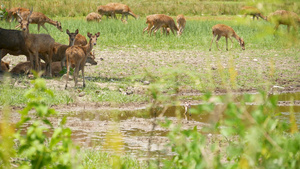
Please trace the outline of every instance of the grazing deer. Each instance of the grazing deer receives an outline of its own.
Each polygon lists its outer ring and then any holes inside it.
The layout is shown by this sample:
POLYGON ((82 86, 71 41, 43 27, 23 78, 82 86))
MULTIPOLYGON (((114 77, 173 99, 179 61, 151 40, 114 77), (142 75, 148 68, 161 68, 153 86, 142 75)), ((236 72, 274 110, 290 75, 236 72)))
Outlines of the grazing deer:
POLYGON ((52 76, 51 64, 52 60, 53 48, 55 41, 50 35, 44 34, 33 34, 29 33, 29 29, 30 17, 32 13, 32 9, 29 15, 28 15, 26 20, 23 19, 21 15, 17 12, 20 19, 19 20, 23 34, 25 42, 25 46, 26 46, 29 52, 31 67, 35 70, 40 71, 40 61, 39 54, 46 55, 45 60, 47 73, 49 73, 49 76, 52 76))
MULTIPOLYGON (((40 12, 33 12, 31 15, 30 12, 31 11, 25 11, 20 14, 20 12, 18 16, 24 18, 28 18, 29 14, 30 14, 30 18, 29 16, 30 22, 32 24, 37 24, 38 26, 38 33, 40 30, 40 26, 42 26, 48 33, 48 29, 44 26, 46 25, 43 24, 48 23, 55 26, 58 29, 62 32, 63 31, 61 25, 62 24, 58 21, 54 21, 49 18, 44 14, 40 12)), ((18 28, 21 26, 20 24, 15 27, 18 28)))
POLYGON ((249 15, 253 16, 253 21, 255 18, 256 17, 258 21, 259 17, 265 20, 266 20, 266 17, 261 14, 260 10, 254 7, 250 6, 245 6, 241 8, 241 11, 243 15, 244 13, 244 17, 248 17, 246 16, 249 15))
POLYGON ((267 21, 269 21, 276 24, 274 32, 274 35, 277 30, 280 24, 285 25, 287 25, 287 29, 289 33, 291 25, 297 33, 298 27, 298 26, 300 23, 300 17, 295 13, 290 11, 282 10, 278 10, 272 13, 267 17, 267 21))
MULTIPOLYGON (((159 17, 159 14, 155 14, 153 15, 148 15, 146 18, 146 24, 148 24, 148 25, 147 27, 143 29, 143 35, 145 31, 147 31, 149 35, 151 29, 154 25, 155 20, 158 15, 159 17)), ((164 33, 166 32, 168 34, 170 30, 168 29, 170 28, 165 29, 167 28, 162 28, 164 33)))
POLYGON ((7 14, 6 21, 10 22, 13 21, 16 19, 16 21, 18 17, 17 13, 18 9, 20 13, 22 13, 26 11, 30 11, 29 9, 20 7, 14 7, 16 8, 12 8, 7 10, 7 14), (10 21, 11 17, 13 19, 10 21))
MULTIPOLYGON (((28 49, 25 44, 25 40, 24 35, 22 31, 5 29, 0 28, 0 60, 8 53, 12 55, 25 55, 27 58, 28 61, 29 55, 30 57, 28 49)), ((0 68, 0 72, 2 72, 1 66, 0 68)))
POLYGON ((65 89, 67 89, 67 84, 68 82, 70 65, 73 64, 75 65, 75 70, 73 74, 74 75, 75 87, 77 86, 78 78, 78 73, 80 69, 82 73, 83 83, 83 87, 85 87, 85 86, 84 67, 86 62, 87 57, 92 50, 94 45, 96 45, 97 39, 100 35, 100 32, 99 32, 94 35, 93 35, 89 33, 86 35, 90 38, 89 43, 84 46, 80 46, 76 45, 71 47, 66 50, 67 69, 67 75, 65 89))
POLYGON ((182 34, 186 24, 186 20, 184 16, 184 15, 181 14, 177 16, 177 26, 179 30, 179 35, 181 35, 182 34))
POLYGON ((86 16, 86 20, 89 21, 95 21, 100 22, 101 20, 101 15, 97 13, 93 12, 91 13, 90 13, 86 16))
POLYGON ((228 38, 232 41, 231 46, 232 49, 233 42, 231 37, 235 38, 239 43, 243 50, 245 50, 245 44, 242 38, 239 37, 232 28, 226 25, 222 24, 218 24, 212 27, 212 29, 213 37, 210 46, 209 51, 211 51, 211 47, 215 37, 217 36, 216 43, 216 47, 217 45, 218 50, 220 50, 218 46, 218 42, 221 37, 224 36, 226 39, 226 49, 228 52, 228 38))
POLYGON ((127 5, 119 3, 110 3, 105 6, 109 6, 112 7, 114 9, 114 13, 117 14, 122 14, 122 16, 121 20, 123 21, 124 15, 126 18, 125 22, 127 22, 128 18, 128 15, 130 15, 136 19, 137 19, 138 16, 133 13, 127 5))
POLYGON ((153 30, 155 35, 157 31, 157 30, 162 27, 165 31, 167 28, 171 28, 170 29, 175 36, 174 30, 178 32, 176 33, 179 34, 179 30, 174 21, 172 17, 162 14, 156 14, 155 19, 154 17, 153 25, 155 25, 151 28, 150 33, 150 37, 153 30))
POLYGON ((102 5, 97 7, 97 11, 101 16, 106 15, 107 18, 107 20, 110 15, 111 17, 112 18, 116 18, 114 8, 110 6, 102 5))
POLYGON ((11 63, 9 62, 5 62, 1 60, 1 65, 0 66, 2 71, 7 72, 8 72, 10 68, 9 64, 11 63))

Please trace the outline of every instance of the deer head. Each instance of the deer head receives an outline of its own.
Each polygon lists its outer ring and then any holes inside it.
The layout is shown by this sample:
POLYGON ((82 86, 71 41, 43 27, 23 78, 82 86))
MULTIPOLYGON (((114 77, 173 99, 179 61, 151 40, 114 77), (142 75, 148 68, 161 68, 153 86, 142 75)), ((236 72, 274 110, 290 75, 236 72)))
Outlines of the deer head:
POLYGON ((87 35, 90 39, 90 43, 95 46, 97 41, 97 39, 100 35, 100 32, 99 32, 94 35, 93 35, 88 32, 87 35))
POLYGON ((245 44, 242 38, 239 38, 239 43, 243 50, 245 50, 245 44))
POLYGON ((19 20, 18 20, 21 26, 21 28, 24 32, 27 31, 28 31, 29 24, 30 24, 32 20, 31 21, 30 17, 33 11, 33 9, 31 9, 29 14, 26 19, 26 20, 23 19, 20 13, 20 9, 18 9, 17 14, 19 18, 19 20))
POLYGON ((68 29, 67 28, 66 32, 69 36, 69 45, 72 46, 74 45, 76 35, 79 33, 78 29, 74 32, 76 33, 70 33, 68 29))
POLYGON ((56 26, 62 33, 63 31, 61 25, 62 24, 58 21, 56 21, 56 26))

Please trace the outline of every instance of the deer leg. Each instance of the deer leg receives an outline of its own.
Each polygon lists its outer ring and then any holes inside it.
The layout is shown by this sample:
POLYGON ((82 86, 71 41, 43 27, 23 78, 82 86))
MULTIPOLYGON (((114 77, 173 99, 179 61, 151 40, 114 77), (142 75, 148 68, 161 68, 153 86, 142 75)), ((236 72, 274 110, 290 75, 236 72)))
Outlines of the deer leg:
POLYGON ((228 37, 225 37, 226 41, 226 49, 228 52, 228 37))
POLYGON ((49 74, 51 78, 52 76, 52 53, 53 55, 52 50, 50 50, 48 58, 49 58, 49 62, 48 60, 49 66, 49 74))
POLYGON ((221 37, 221 35, 218 35, 216 42, 217 49, 220 51, 218 44, 218 42, 221 37))
POLYGON ((67 61, 67 65, 66 63, 67 69, 67 73, 66 80, 65 89, 67 89, 67 85, 69 77, 70 63, 69 61, 68 63, 68 58, 66 59, 67 61))
POLYGON ((81 72, 82 72, 83 83, 83 87, 84 89, 86 85, 85 84, 84 70, 84 63, 82 66, 81 72))
POLYGON ((275 32, 278 30, 279 24, 276 24, 275 28, 274 29, 274 33, 273 33, 275 36, 275 32))
MULTIPOLYGON (((44 24, 40 25, 48 32, 49 35, 48 29, 46 28, 44 24)), ((39 30, 38 29, 38 31, 39 31, 39 30)))
POLYGON ((231 50, 233 47, 233 41, 231 37, 228 38, 231 40, 231 50))
POLYGON ((75 68, 74 74, 75 86, 76 87, 78 82, 78 78, 80 66, 80 64, 77 64, 75 68))
POLYGON ((155 25, 151 28, 150 33, 150 37, 152 32, 156 27, 155 26, 155 25))
POLYGON ((18 24, 15 28, 16 29, 20 27, 21 25, 22 24, 18 24))
POLYGON ((210 45, 209 51, 211 51, 211 47, 215 37, 217 36, 214 34, 213 33, 213 37, 210 45))

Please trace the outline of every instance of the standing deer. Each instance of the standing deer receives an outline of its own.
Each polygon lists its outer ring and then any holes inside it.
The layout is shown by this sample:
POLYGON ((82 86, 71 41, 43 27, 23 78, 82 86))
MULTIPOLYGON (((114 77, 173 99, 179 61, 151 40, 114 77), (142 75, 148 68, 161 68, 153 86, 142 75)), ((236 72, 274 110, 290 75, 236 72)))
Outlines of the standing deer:
MULTIPOLYGON (((46 16, 46 15, 40 12, 33 12, 31 15, 30 12, 31 11, 25 11, 20 14, 20 12, 18 16, 24 18, 28 18, 29 14, 30 14, 30 18, 29 16, 30 22, 32 24, 37 24, 38 26, 38 31, 40 31, 40 26, 42 26, 48 33, 48 29, 44 26, 46 25, 43 24, 48 23, 55 26, 58 29, 62 32, 63 31, 61 25, 62 24, 58 21, 54 21, 46 16)), ((21 26, 20 24, 15 27, 17 28, 21 26)))
POLYGON ((253 21, 255 18, 256 17, 258 21, 259 17, 260 17, 265 20, 266 20, 266 17, 261 14, 260 10, 254 7, 250 6, 245 6, 241 8, 242 15, 243 13, 245 17, 248 15, 254 16, 253 17, 253 21))
POLYGON ((212 27, 212 29, 213 37, 210 46, 209 51, 211 51, 211 47, 215 37, 217 36, 216 43, 216 47, 217 45, 218 50, 220 50, 218 46, 218 42, 221 37, 224 36, 226 39, 226 49, 228 52, 228 38, 232 41, 231 46, 232 49, 233 42, 231 37, 235 38, 239 43, 243 50, 245 50, 245 44, 242 38, 239 37, 232 28, 226 25, 222 24, 218 24, 212 27))
POLYGON ((186 24, 186 20, 184 16, 184 15, 181 14, 177 16, 177 26, 179 30, 179 35, 181 35, 182 34, 186 24))
POLYGON ((55 41, 50 35, 44 34, 33 34, 29 33, 30 16, 32 13, 32 9, 26 20, 23 19, 21 15, 20 16, 18 11, 18 13, 19 19, 20 17, 19 23, 20 23, 24 38, 25 42, 25 46, 26 46, 29 52, 31 66, 31 70, 32 69, 39 71, 40 71, 40 61, 39 54, 46 55, 48 56, 45 59, 47 73, 51 76, 52 76, 52 72, 51 68, 53 49, 55 41))
POLYGON ((133 13, 127 5, 119 3, 110 3, 105 6, 109 6, 112 7, 114 9, 114 13, 117 14, 122 14, 122 16, 121 20, 123 21, 124 15, 126 18, 125 22, 127 22, 128 18, 128 15, 130 15, 136 19, 137 19, 138 16, 133 13))
POLYGON ((86 16, 86 20, 89 22, 90 21, 95 21, 100 22, 101 20, 101 15, 97 13, 93 12, 91 13, 90 13, 86 16))
POLYGON ((287 25, 287 29, 289 33, 291 25, 297 33, 298 27, 298 26, 300 23, 300 17, 295 13, 290 11, 282 10, 278 10, 272 13, 267 17, 267 21, 269 21, 275 24, 276 25, 274 29, 274 35, 277 30, 280 24, 285 25, 287 25))
MULTIPOLYGON (((29 60, 29 52, 25 44, 25 42, 24 35, 22 31, 5 29, 0 28, 0 60, 8 53, 12 55, 24 55, 28 58, 26 59, 29 60)), ((0 72, 2 72, 1 66, 0 68, 0 72)))
POLYGON ((162 14, 156 14, 155 18, 153 22, 153 26, 150 31, 150 35, 151 37, 151 33, 153 30, 155 35, 157 31, 157 30, 161 28, 162 27, 165 31, 167 28, 171 28, 170 29, 175 36, 174 30, 178 32, 176 33, 179 34, 179 30, 174 21, 172 17, 162 14))
POLYGON ((83 87, 85 87, 85 86, 84 67, 86 62, 87 57, 92 50, 94 45, 96 45, 97 39, 100 35, 100 32, 99 32, 94 35, 93 35, 89 33, 87 35, 89 38, 89 42, 88 44, 84 46, 80 46, 76 45, 71 47, 66 50, 67 69, 67 76, 66 80, 65 89, 67 89, 67 85, 69 77, 69 75, 70 65, 73 64, 75 65, 75 70, 73 74, 74 75, 75 87, 77 86, 79 69, 80 71, 81 69, 83 81, 83 87))
POLYGON ((114 8, 110 6, 102 5, 97 7, 97 11, 101 16, 106 15, 107 18, 107 20, 110 15, 111 17, 112 18, 116 18, 114 8))

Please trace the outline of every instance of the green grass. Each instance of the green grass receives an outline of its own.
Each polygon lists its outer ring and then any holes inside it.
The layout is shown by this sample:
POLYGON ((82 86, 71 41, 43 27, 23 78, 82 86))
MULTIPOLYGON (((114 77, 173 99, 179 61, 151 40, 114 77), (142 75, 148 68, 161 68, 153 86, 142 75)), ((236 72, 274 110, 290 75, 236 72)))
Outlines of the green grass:
MULTIPOLYGON (((188 0, 184 1, 174 0, 167 0, 163 1, 153 0, 140 0, 142 1, 128 0, 125 1, 121 0, 117 0, 113 2, 119 2, 128 5, 132 11, 136 14, 141 16, 145 16, 151 14, 159 13, 173 15, 177 15, 181 13, 185 15, 190 15, 190 16, 206 14, 213 15, 234 15, 239 13, 241 7, 247 5, 256 6, 260 8, 262 12, 267 14, 274 11, 278 9, 282 9, 291 10, 298 13, 300 12, 299 1, 295 0, 259 0, 255 1, 249 0, 230 0, 226 1, 220 0, 188 0)), ((29 8, 33 7, 37 11, 42 12, 52 17, 57 16, 85 16, 91 12, 96 12, 97 6, 106 4, 112 2, 109 0, 105 0, 101 1, 93 0, 86 1, 80 0, 37 0, 25 0, 27 1, 19 0, 5 0, 0 2, 7 8, 10 8, 20 6, 29 8)))
MULTIPOLYGON (((295 81, 294 86, 298 84, 297 79, 299 68, 295 65, 289 69, 280 66, 278 61, 283 60, 288 61, 288 64, 299 63, 299 38, 300 28, 297 33, 287 34, 286 26, 281 25, 275 37, 273 33, 274 24, 262 20, 254 21, 250 18, 245 18, 238 16, 213 16, 207 15, 203 16, 187 16, 187 23, 183 35, 179 37, 172 34, 168 36, 161 35, 159 30, 155 36, 143 35, 142 31, 147 25, 145 24, 146 18, 142 17, 136 20, 129 16, 128 24, 124 24, 119 20, 107 20, 106 17, 99 23, 87 23, 84 17, 55 17, 54 20, 59 20, 62 24, 64 32, 60 32, 52 25, 46 24, 50 34, 58 43, 68 44, 68 35, 65 33, 68 28, 72 33, 78 28, 80 33, 86 36, 87 32, 94 33, 101 32, 96 48, 101 54, 105 51, 116 52, 114 56, 118 56, 116 60, 107 58, 98 65, 93 68, 98 71, 91 73, 87 71, 86 75, 95 78, 95 80, 87 82, 87 88, 83 90, 87 93, 88 101, 97 102, 131 103, 136 102, 147 102, 149 98, 145 91, 131 95, 125 95, 118 91, 119 88, 125 88, 134 86, 142 80, 151 80, 145 73, 145 69, 153 74, 155 77, 163 79, 166 74, 169 70, 177 70, 182 72, 182 76, 188 77, 185 81, 180 81, 181 88, 188 91, 213 91, 217 89, 224 89, 231 85, 235 85, 235 89, 263 89, 267 88, 271 85, 281 85, 277 80, 295 81), (227 24, 232 27, 239 36, 243 38, 246 44, 246 50, 242 51, 235 38, 232 50, 225 52, 225 38, 220 38, 219 45, 222 51, 218 51, 214 42, 210 53, 208 50, 212 38, 211 27, 219 23, 227 24), (233 77, 230 67, 239 66, 235 84, 225 84, 233 77), (94 85, 95 82, 102 83, 110 85, 111 82, 115 83, 115 89, 112 90, 94 85), (145 56, 138 52, 153 52, 163 52, 155 58, 145 56), (180 56, 167 56, 162 53, 170 51, 175 52, 181 52, 180 56), (259 60, 254 68, 247 66, 244 62, 251 62, 255 59, 259 60), (203 61, 196 64, 185 64, 192 59, 199 59, 203 61), (219 71, 211 71, 211 65, 217 67, 219 71), (200 53, 200 55, 183 54, 186 52, 200 53), (95 90, 101 90, 100 94, 95 93, 95 90), (222 65, 228 65, 232 64, 221 69, 222 65), (123 53, 131 53, 123 56, 123 53), (263 63, 268 63, 265 65, 260 65, 263 63), (189 78, 190 74, 194 78, 189 78), (273 70, 272 66, 277 70, 273 70)), ((5 100, 13 105, 21 105, 27 102, 23 98, 24 89, 16 87, 12 87, 7 91, 1 90, 4 94, 0 96, 0 101, 5 100), (13 94, 11 98, 7 99, 5 94, 13 94)), ((49 100, 49 104, 64 104, 74 102, 74 95, 79 94, 70 88, 71 92, 61 91, 55 92, 56 98, 53 100, 49 100)), ((7 23, 0 20, 1 28, 13 29, 18 23, 7 23)), ((30 25, 30 33, 37 33, 37 25, 30 25)), ((40 33, 47 33, 42 27, 40 33)), ((164 87, 168 90, 168 84, 164 87)), ((231 43, 229 40, 229 48, 231 43)))

